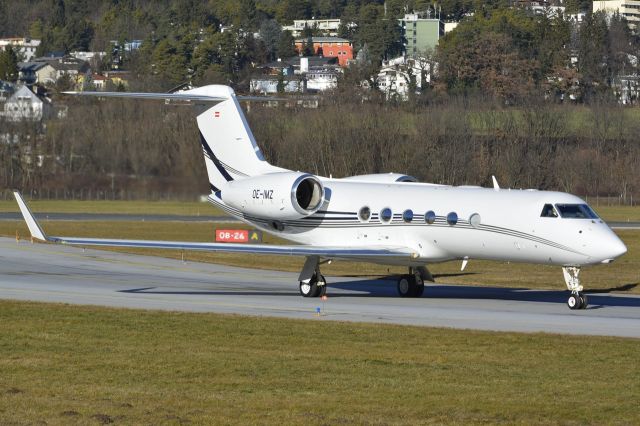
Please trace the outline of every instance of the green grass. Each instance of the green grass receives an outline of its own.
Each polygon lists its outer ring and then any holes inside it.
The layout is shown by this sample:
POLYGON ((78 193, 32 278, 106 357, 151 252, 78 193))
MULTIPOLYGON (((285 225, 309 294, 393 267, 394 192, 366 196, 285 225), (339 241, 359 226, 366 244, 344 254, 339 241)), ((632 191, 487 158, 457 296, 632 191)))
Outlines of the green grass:
MULTIPOLYGON (((437 283, 565 290, 561 269, 555 266, 483 261, 471 259, 464 272, 460 272, 460 261, 429 265, 437 283)), ((180 223, 162 222, 87 222, 43 221, 42 225, 45 231, 51 235, 83 236, 101 238, 122 238, 185 241, 213 241, 216 226, 227 228, 229 224, 220 225, 201 222, 184 222, 180 223)), ((612 264, 585 268, 580 276, 586 290, 619 291, 640 294, 640 230, 619 230, 618 234, 628 247, 628 253, 612 264)), ((217 263, 238 266, 299 272, 304 260, 300 257, 264 256, 247 256, 242 254, 185 252, 186 260, 217 263)), ((362 276, 384 276, 404 273, 406 268, 385 266, 363 263, 336 261, 329 265, 323 265, 323 274, 327 276, 335 275, 362 276)), ((0 235, 15 237, 16 229, 22 238, 28 238, 28 230, 23 221, 0 221, 0 235)), ((181 259, 181 251, 144 249, 110 249, 111 250, 181 259)), ((279 244, 282 240, 265 234, 264 243, 279 244)), ((247 226, 234 224, 233 227, 247 228, 247 226)))
MULTIPOLYGON (((614 205, 610 206, 604 205, 597 205, 593 204, 593 206, 596 211, 605 221, 614 222, 640 222, 640 206, 619 206, 614 205)), ((596 200, 589 199, 590 204, 596 200)))
POLYGON ((111 421, 123 424, 420 424, 430 423, 640 424, 640 413, 637 402, 640 397, 640 365, 637 361, 640 340, 632 339, 483 332, 369 324, 337 323, 318 319, 292 320, 207 314, 171 313, 0 301, 0 424, 95 424, 111 421))

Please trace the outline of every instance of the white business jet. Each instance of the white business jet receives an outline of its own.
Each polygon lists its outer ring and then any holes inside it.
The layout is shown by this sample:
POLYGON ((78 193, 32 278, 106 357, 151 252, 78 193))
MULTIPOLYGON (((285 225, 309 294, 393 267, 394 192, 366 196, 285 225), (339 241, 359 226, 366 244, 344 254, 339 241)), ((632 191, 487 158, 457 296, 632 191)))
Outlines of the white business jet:
POLYGON ((426 264, 461 259, 463 270, 469 259, 523 262, 561 266, 570 295, 567 305, 572 309, 586 308, 588 302, 578 278, 581 266, 609 263, 626 252, 626 246, 583 200, 567 193, 531 190, 500 189, 495 179, 493 188, 462 186, 458 187, 418 182, 412 177, 394 173, 365 175, 336 179, 276 167, 266 161, 251 131, 238 101, 256 98, 237 96, 229 86, 211 85, 173 94, 158 93, 70 92, 74 95, 188 101, 198 108, 197 123, 211 190, 209 201, 232 216, 260 229, 297 244, 293 245, 264 245, 54 237, 45 234, 18 192, 14 193, 33 238, 51 242, 84 246, 117 246, 303 256, 307 258, 299 277, 299 292, 307 298, 325 295, 327 284, 319 269, 323 263, 336 259, 406 266, 409 272, 400 277, 397 284, 398 293, 405 298, 422 296, 425 280, 433 281, 426 264))

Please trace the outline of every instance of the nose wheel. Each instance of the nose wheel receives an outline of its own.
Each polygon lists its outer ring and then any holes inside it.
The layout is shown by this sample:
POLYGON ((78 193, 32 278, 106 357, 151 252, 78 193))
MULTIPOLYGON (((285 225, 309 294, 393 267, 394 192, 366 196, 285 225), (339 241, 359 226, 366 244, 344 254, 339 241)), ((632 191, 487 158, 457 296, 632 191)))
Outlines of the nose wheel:
POLYGON ((572 310, 586 309, 588 305, 588 298, 583 292, 583 288, 580 282, 579 275, 580 271, 580 267, 563 267, 563 273, 567 287, 572 292, 567 301, 567 306, 572 310))
POLYGON ((570 309, 575 310, 582 309, 586 309, 588 305, 588 299, 586 295, 581 292, 573 293, 568 298, 567 304, 570 309))

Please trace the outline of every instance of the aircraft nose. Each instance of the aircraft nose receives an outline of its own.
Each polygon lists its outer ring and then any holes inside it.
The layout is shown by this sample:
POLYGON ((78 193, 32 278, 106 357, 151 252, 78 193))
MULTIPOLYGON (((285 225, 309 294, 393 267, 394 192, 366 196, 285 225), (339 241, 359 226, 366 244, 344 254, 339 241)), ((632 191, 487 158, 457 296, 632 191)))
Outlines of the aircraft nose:
POLYGON ((606 246, 606 258, 601 263, 609 263, 619 257, 623 255, 627 252, 627 248, 625 244, 618 237, 614 235, 610 240, 606 246))

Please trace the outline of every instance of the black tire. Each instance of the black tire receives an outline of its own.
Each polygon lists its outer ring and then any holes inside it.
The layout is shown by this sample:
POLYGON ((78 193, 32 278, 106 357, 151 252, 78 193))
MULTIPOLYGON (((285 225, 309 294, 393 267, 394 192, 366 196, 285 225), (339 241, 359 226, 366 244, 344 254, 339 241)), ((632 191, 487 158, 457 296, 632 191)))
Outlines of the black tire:
POLYGON ((318 287, 316 282, 313 278, 307 283, 301 281, 299 286, 300 294, 304 297, 317 297, 318 291, 318 287))
POLYGON ((587 295, 580 293, 581 305, 581 309, 587 309, 588 305, 588 299, 587 295))
POLYGON ((327 285, 325 284, 326 285, 318 286, 319 291, 319 295, 317 296, 321 297, 325 296, 327 291, 327 285))
POLYGON ((582 305, 582 300, 580 296, 578 294, 572 293, 569 297, 568 301, 567 302, 568 307, 572 310, 576 310, 581 309, 582 305))
POLYGON ((424 282, 421 276, 419 275, 414 275, 415 289, 413 298, 414 297, 418 298, 422 296, 424 292, 424 282))
POLYGON ((323 275, 320 275, 320 279, 318 280, 315 275, 310 279, 309 283, 300 282, 300 292, 303 297, 320 297, 326 293, 326 281, 323 275), (323 285, 318 285, 319 282, 324 283, 323 285))
POLYGON ((313 279, 316 283, 316 286, 317 290, 314 296, 311 297, 320 297, 326 294, 326 281, 324 276, 320 274, 318 279, 315 278, 315 275, 313 279))
POLYGON ((401 275, 397 283, 397 287, 398 293, 401 297, 415 297, 416 291, 416 286, 415 277, 412 275, 401 275))

